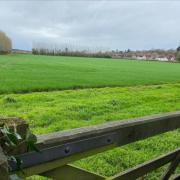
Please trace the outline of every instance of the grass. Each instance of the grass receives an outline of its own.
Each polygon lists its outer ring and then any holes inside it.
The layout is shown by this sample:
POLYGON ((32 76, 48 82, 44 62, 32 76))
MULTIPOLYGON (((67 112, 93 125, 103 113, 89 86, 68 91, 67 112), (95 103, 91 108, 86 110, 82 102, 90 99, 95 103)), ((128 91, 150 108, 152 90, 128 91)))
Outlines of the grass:
POLYGON ((101 59, 91 58, 69 57, 38 56, 30 55, 7 55, 5 56, 0 56, 0 93, 22 93, 27 92, 48 91, 55 90, 74 89, 81 88, 104 87, 130 86, 139 85, 165 84, 166 83, 180 83, 180 64, 176 63, 149 62, 143 61, 131 61, 125 60, 101 59))
MULTIPOLYGON (((104 123, 106 122, 131 118, 180 110, 180 64, 176 63, 149 62, 143 61, 136 61, 90 58, 68 57, 37 56, 29 55, 9 55, 5 56, 0 56, 0 116, 13 116, 22 118, 28 121, 33 132, 37 134, 41 134, 104 123), (64 90, 62 91, 53 91, 55 90, 64 90)), ((170 132, 118 148, 75 162, 76 165, 106 176, 111 176, 121 171, 175 149, 180 146, 180 134, 178 129, 177 131, 170 132)), ((164 167, 154 172, 147 175, 146 179, 158 179, 164 167)))
MULTIPOLYGON (((119 120, 138 117, 148 115, 180 110, 180 83, 175 84, 131 87, 115 88, 100 88, 76 90, 71 90, 48 92, 40 92, 25 94, 12 94, 0 95, 0 116, 14 116, 26 119, 29 123, 34 133, 42 134, 67 129, 104 123, 110 121, 119 120)), ((151 138, 118 148, 75 162, 75 164, 79 166, 106 176, 111 176, 118 172, 138 164, 162 154, 175 149, 180 146, 180 134, 178 129, 177 131, 171 132, 151 138)), ((163 172, 159 170, 152 173, 147 176, 147 179, 156 179, 163 172)))

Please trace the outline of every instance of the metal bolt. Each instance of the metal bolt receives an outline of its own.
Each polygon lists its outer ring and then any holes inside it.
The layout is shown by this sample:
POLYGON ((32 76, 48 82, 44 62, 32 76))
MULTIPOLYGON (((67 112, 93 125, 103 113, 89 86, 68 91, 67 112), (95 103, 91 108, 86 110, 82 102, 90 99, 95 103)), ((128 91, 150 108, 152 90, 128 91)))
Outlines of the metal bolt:
POLYGON ((70 151, 70 147, 66 147, 65 149, 65 153, 69 153, 70 151))

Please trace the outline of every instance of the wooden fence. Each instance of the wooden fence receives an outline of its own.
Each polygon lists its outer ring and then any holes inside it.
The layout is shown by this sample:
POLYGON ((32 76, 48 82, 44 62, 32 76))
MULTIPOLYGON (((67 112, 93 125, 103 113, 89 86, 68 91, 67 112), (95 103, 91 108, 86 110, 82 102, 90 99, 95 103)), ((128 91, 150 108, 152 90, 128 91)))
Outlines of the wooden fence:
POLYGON ((123 121, 116 121, 100 125, 82 128, 79 128, 68 131, 59 132, 38 136, 38 140, 37 145, 41 152, 39 153, 33 152, 17 155, 23 162, 22 167, 24 173, 19 172, 15 172, 15 165, 11 162, 9 162, 9 166, 11 167, 10 178, 14 178, 15 173, 24 178, 33 175, 39 175, 59 180, 100 180, 104 179, 113 180, 133 180, 146 174, 166 164, 171 163, 160 179, 166 180, 170 178, 179 179, 180 175, 172 176, 180 160, 180 149, 177 149, 165 155, 144 163, 112 177, 105 177, 69 164, 69 163, 113 148, 131 143, 140 140, 180 128, 180 112, 175 112, 162 115, 146 117, 123 121))

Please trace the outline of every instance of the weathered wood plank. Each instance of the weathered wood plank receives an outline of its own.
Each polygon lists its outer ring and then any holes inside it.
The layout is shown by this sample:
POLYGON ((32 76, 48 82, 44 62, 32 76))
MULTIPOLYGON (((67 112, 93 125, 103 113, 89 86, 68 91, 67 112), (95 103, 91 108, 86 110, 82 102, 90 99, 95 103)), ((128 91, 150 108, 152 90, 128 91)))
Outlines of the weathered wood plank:
POLYGON ((107 178, 102 176, 101 176, 97 174, 91 172, 80 168, 73 165, 66 165, 61 167, 42 173, 43 174, 39 174, 46 177, 53 178, 54 180, 58 179, 57 180, 61 179, 64 180, 104 180, 107 178))
POLYGON ((95 154, 105 151, 109 149, 109 150, 113 148, 114 146, 112 145, 111 145, 104 147, 95 149, 82 153, 78 153, 68 157, 66 157, 62 159, 61 158, 56 160, 45 163, 38 164, 30 167, 26 168, 23 169, 23 175, 20 171, 18 172, 13 172, 11 173, 16 173, 20 176, 24 178, 25 177, 31 176, 36 174, 36 175, 56 168, 61 167, 67 164, 78 160, 95 154))
POLYGON ((180 174, 176 174, 178 175, 173 175, 175 176, 171 179, 174 180, 179 180, 180 178, 180 174))
POLYGON ((174 172, 180 161, 180 150, 179 152, 176 156, 174 160, 173 160, 165 173, 161 179, 164 180, 168 180, 169 178, 174 172))
POLYGON ((152 116, 121 122, 123 121, 112 122, 101 125, 83 128, 79 128, 74 130, 62 132, 54 133, 48 135, 38 136, 38 147, 42 149, 43 153, 40 154, 33 152, 22 155, 20 158, 24 157, 23 161, 26 162, 24 171, 28 174, 37 174, 65 165, 70 162, 80 159, 89 155, 97 154, 98 153, 114 147, 116 146, 120 146, 149 137, 175 129, 180 128, 180 112, 173 113, 169 113, 164 115, 152 116), (29 159, 35 159, 38 163, 31 161, 29 166, 28 164, 29 159), (66 147, 70 150, 67 154, 65 151, 66 147), (57 154, 52 153, 57 151, 57 154), (36 160, 39 159, 39 161, 36 160))
MULTIPOLYGON (((62 159, 66 157, 70 157, 73 155, 91 150, 99 148, 108 146, 113 144, 116 142, 116 138, 115 134, 107 134, 109 135, 100 136, 86 139, 81 141, 77 141, 61 145, 50 148, 44 149, 42 149, 40 153, 34 152, 26 153, 28 154, 17 155, 18 158, 22 160, 22 168, 24 168, 47 162, 49 162, 58 159, 62 159)), ((9 164, 11 168, 11 171, 16 169, 16 166, 14 162, 9 161, 9 164)))
POLYGON ((180 152, 180 149, 177 149, 177 150, 162 156, 150 161, 144 163, 140 165, 123 172, 116 175, 111 178, 114 180, 133 180, 146 174, 170 162, 175 159, 180 152))
POLYGON ((138 118, 122 121, 115 121, 94 126, 79 128, 74 129, 70 130, 57 132, 44 135, 37 136, 38 140, 38 146, 41 148, 51 147, 57 145, 78 140, 87 139, 85 138, 100 136, 98 135, 103 135, 108 133, 117 132, 119 133, 119 143, 120 145, 124 144, 141 139, 142 139, 155 135, 169 131, 179 128, 180 128, 180 111, 176 112, 170 113, 167 113, 159 115, 148 116, 140 118, 138 118))
POLYGON ((3 180, 7 180, 8 178, 8 167, 7 158, 3 152, 2 148, 1 147, 0 145, 0 179, 3 180))

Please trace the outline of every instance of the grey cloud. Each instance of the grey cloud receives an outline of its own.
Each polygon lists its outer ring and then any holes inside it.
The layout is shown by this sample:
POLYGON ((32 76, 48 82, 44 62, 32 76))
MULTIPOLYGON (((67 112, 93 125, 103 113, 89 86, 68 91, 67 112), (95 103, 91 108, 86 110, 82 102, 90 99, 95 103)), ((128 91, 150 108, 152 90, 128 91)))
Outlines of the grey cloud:
POLYGON ((132 1, 124 2, 126 1, 85 1, 87 2, 79 1, 22 1, 2 1, 0 4, 0 29, 4 30, 13 40, 15 48, 31 48, 32 42, 36 41, 56 43, 66 42, 71 43, 75 43, 83 45, 104 46, 112 48, 125 49, 130 48, 134 49, 167 48, 175 48, 180 41, 179 33, 180 31, 180 2, 175 1, 171 2, 139 1, 134 2, 132 1))

